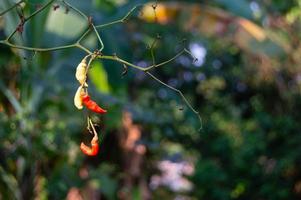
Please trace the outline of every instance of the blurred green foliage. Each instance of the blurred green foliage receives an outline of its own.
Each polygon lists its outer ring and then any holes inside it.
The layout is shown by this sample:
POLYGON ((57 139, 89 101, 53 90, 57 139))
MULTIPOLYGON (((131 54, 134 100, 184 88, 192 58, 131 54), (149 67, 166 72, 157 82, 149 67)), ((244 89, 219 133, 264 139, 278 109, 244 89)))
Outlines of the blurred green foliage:
MULTIPOLYGON (((157 62, 170 59, 185 46, 200 60, 194 63, 189 55, 183 55, 166 66, 154 69, 153 73, 163 81, 181 90, 192 104, 201 113, 204 128, 199 132, 199 120, 187 107, 178 95, 139 71, 129 68, 126 76, 121 76, 124 67, 119 63, 108 61, 95 61, 89 75, 90 79, 89 86, 94 98, 110 112, 102 118, 94 116, 93 120, 99 124, 98 131, 104 137, 99 156, 92 158, 85 157, 79 150, 79 144, 85 137, 87 111, 79 112, 73 105, 73 96, 78 84, 74 78, 75 68, 84 55, 80 50, 74 49, 53 52, 37 53, 13 49, 0 44, 0 199, 69 199, 74 188, 79 190, 83 199, 145 199, 141 184, 148 189, 154 199, 215 199, 219 200, 236 199, 301 199, 301 132, 300 119, 301 93, 300 25, 301 2, 297 0, 287 1, 276 0, 252 1, 225 0, 205 1, 166 1, 156 11, 157 19, 152 23, 148 12, 136 11, 126 23, 115 25, 99 31, 105 45, 104 54, 110 55, 116 53, 119 57, 141 66, 153 63, 148 46, 160 35, 154 50, 157 62), (163 160, 187 160, 193 163, 194 172, 187 177, 194 186, 190 191, 176 192, 166 185, 152 188, 151 183, 153 175, 160 174, 156 164, 163 160), (139 175, 130 173, 131 165, 123 165, 128 158, 121 147, 119 138, 123 133, 124 125, 122 116, 125 111, 131 112, 134 123, 142 127, 143 135, 137 145, 144 145, 146 149, 139 175), (125 187, 128 175, 136 181, 132 188, 125 187), (141 177, 145 181, 140 184, 136 183, 141 177), (122 194, 131 194, 131 198, 122 194)), ((69 44, 82 32, 86 22, 71 10, 67 13, 63 5, 56 11, 51 7, 28 22, 22 35, 14 35, 13 42, 27 46, 48 47, 69 44)), ((78 1, 69 1, 92 18, 97 25, 122 18, 133 6, 147 1, 108 0, 78 1)), ((18 25, 20 9, 15 9, 0 18, 0 39, 4 39, 18 25)), ((46 2, 42 0, 27 0, 22 12, 27 15, 35 11, 37 6, 46 2)), ((96 39, 92 34, 83 43, 91 49, 97 49, 96 39)), ((2 0, 0 10, 4 10, 15 2, 2 0)))

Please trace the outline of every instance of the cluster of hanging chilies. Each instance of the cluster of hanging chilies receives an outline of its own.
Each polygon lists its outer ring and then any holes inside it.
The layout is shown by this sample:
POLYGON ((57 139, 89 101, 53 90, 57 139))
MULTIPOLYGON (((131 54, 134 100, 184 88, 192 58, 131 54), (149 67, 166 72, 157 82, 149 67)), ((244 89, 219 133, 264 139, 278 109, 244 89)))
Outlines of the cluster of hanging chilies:
MULTIPOLYGON (((107 112, 107 111, 99 106, 95 101, 91 100, 90 96, 88 94, 88 84, 86 83, 87 79, 87 75, 89 68, 90 64, 94 58, 93 54, 85 57, 84 58, 79 64, 76 69, 75 77, 80 84, 80 85, 77 90, 74 97, 74 104, 79 110, 83 109, 84 106, 88 109, 96 113, 103 114, 107 112), (87 62, 87 57, 91 56, 88 65, 87 62)), ((94 134, 94 135, 91 141, 91 147, 90 147, 86 145, 82 142, 80 146, 81 151, 85 154, 89 156, 93 156, 97 155, 99 150, 98 137, 97 133, 91 119, 88 116, 88 126, 87 128, 90 133, 94 134)))

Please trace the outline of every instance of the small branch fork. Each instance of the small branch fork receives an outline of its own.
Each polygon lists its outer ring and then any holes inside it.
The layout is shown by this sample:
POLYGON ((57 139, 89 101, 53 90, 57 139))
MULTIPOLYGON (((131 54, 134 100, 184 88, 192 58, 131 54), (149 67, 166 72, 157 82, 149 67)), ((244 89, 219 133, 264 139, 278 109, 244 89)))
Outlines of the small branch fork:
MULTIPOLYGON (((139 6, 134 7, 120 19, 107 23, 98 25, 94 25, 92 18, 88 16, 78 9, 64 0, 50 0, 45 4, 30 15, 24 18, 22 22, 24 24, 32 18, 44 10, 49 6, 56 1, 61 1, 68 9, 70 8, 84 18, 88 22, 88 26, 83 34, 79 36, 79 39, 74 43, 66 45, 48 48, 42 48, 32 47, 14 44, 10 40, 16 33, 18 31, 17 28, 4 40, 0 40, 0 44, 8 46, 12 48, 20 49, 37 52, 43 52, 61 50, 73 48, 78 48, 85 52, 90 56, 92 56, 91 62, 95 59, 112 60, 121 63, 124 68, 130 67, 144 72, 148 75, 153 79, 162 85, 174 91, 179 94, 182 99, 192 112, 197 115, 200 121, 202 129, 202 120, 200 115, 198 111, 192 106, 184 95, 180 90, 169 85, 165 83, 151 73, 150 71, 155 68, 163 66, 173 61, 179 57, 184 54, 188 54, 193 57, 190 51, 185 48, 169 59, 160 63, 156 64, 153 49, 157 41, 154 41, 150 48, 152 59, 152 65, 146 67, 142 67, 131 63, 121 58, 116 55, 103 55, 101 51, 105 48, 102 40, 99 34, 98 29, 105 28, 117 24, 126 22, 129 17, 139 6), (99 49, 93 52, 88 49, 81 44, 81 42, 91 31, 95 34, 100 45, 99 49)), ((5 10, 0 13, 0 17, 4 15, 24 2, 24 0, 21 0, 9 8, 5 10)))
POLYGON ((18 6, 25 1, 23 0, 22 0, 18 2, 7 9, 3 11, 0 13, 0 18, 2 16, 11 10, 18 6))

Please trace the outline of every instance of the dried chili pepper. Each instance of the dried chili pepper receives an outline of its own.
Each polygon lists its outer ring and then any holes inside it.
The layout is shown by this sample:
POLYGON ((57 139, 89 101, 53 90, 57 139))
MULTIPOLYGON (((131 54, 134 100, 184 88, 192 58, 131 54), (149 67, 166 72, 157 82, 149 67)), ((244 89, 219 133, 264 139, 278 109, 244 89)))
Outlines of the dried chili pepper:
POLYGON ((90 129, 91 126, 93 131, 94 136, 91 141, 91 147, 90 147, 86 145, 82 142, 80 146, 81 151, 85 154, 89 156, 94 156, 98 154, 99 150, 98 138, 97 133, 93 124, 90 118, 88 118, 88 128, 89 132, 93 133, 92 132, 90 129))
POLYGON ((81 97, 83 92, 84 92, 83 89, 82 85, 81 87, 80 85, 76 92, 74 98, 74 104, 78 109, 82 109, 83 107, 83 102, 81 97))
POLYGON ((86 68, 87 70, 86 58, 84 58, 79 64, 76 69, 76 71, 75 76, 78 81, 81 85, 84 85, 86 81, 86 68))
POLYGON ((86 145, 82 142, 80 146, 81 151, 85 154, 89 156, 93 156, 97 155, 99 151, 98 138, 96 134, 95 134, 92 140, 91 141, 91 147, 90 147, 86 145))
POLYGON ((107 112, 106 110, 102 108, 98 105, 97 104, 95 101, 91 100, 89 95, 86 94, 82 96, 82 101, 85 106, 90 110, 97 113, 103 114, 107 112))

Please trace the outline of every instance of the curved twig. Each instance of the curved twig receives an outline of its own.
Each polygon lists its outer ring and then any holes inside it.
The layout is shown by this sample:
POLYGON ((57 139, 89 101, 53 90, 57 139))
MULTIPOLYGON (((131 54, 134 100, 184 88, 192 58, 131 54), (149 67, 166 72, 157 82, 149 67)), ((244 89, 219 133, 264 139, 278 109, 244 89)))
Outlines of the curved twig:
POLYGON ((152 78, 161 84, 170 89, 178 93, 181 97, 185 103, 193 113, 197 115, 200 121, 201 125, 200 129, 202 129, 202 119, 198 111, 195 109, 193 107, 189 102, 182 92, 178 89, 171 86, 165 83, 159 79, 151 73, 150 72, 146 72, 146 74, 147 74, 152 78))
MULTIPOLYGON (((24 19, 23 23, 25 23, 33 17, 42 11, 55 1, 56 0, 51 0, 48 2, 39 9, 34 12, 29 16, 24 18, 23 21, 24 19)), ((6 41, 9 41, 17 31, 17 27, 7 38, 6 41)))

